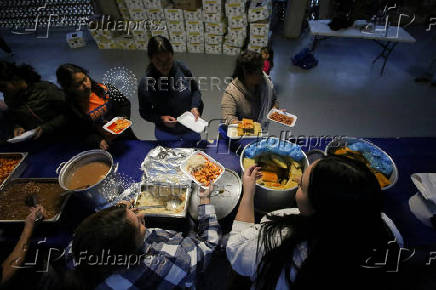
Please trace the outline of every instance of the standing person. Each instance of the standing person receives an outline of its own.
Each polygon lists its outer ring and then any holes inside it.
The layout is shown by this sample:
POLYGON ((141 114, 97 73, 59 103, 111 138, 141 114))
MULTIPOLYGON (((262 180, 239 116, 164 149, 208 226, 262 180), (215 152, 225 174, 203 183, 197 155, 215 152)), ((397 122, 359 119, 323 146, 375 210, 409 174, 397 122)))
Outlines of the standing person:
POLYGON ((67 122, 66 115, 66 106, 64 93, 55 85, 49 82, 41 81, 40 75, 29 65, 17 65, 3 60, 0 64, 0 92, 2 92, 4 97, 4 101, 7 106, 6 114, 12 126, 10 135, 17 137, 29 130, 35 129, 36 132, 33 138, 37 139, 41 137, 48 138, 60 133, 67 122))
POLYGON ((268 113, 273 107, 278 108, 278 104, 276 96, 274 93, 273 85, 266 74, 262 70, 264 64, 261 54, 246 49, 237 59, 236 64, 233 74, 233 80, 227 87, 222 97, 221 106, 222 117, 227 124, 235 123, 239 120, 246 118, 262 123, 266 121, 266 117, 268 113))
POLYGON ((196 278, 198 274, 205 270, 215 249, 219 245, 220 235, 220 227, 215 212, 215 208, 210 202, 209 191, 200 191, 198 232, 196 237, 185 237, 180 233, 174 231, 155 228, 148 228, 144 219, 144 214, 137 214, 129 208, 130 203, 124 202, 115 207, 105 209, 90 216, 81 223, 76 230, 70 250, 67 250, 67 262, 73 257, 75 262, 74 269, 63 279, 64 283, 59 289, 176 289, 195 288, 196 278), (101 263, 95 263, 95 257, 101 257, 101 263))
POLYGON ((182 63, 173 59, 174 51, 172 46, 167 38, 161 36, 157 36, 150 39, 148 45, 148 56, 150 61, 145 74, 140 83, 138 92, 139 102, 139 110, 141 117, 147 121, 155 123, 155 135, 156 139, 166 141, 179 141, 177 147, 189 144, 200 140, 200 135, 178 123, 175 119, 187 111, 192 113, 197 120, 201 116, 204 106, 201 98, 201 94, 196 81, 192 79, 192 72, 182 63))
POLYGON ((227 245, 227 256, 234 270, 241 275, 251 277, 256 289, 393 289, 382 287, 390 284, 387 268, 372 268, 376 253, 384 257, 388 244, 395 241, 402 247, 402 238, 392 221, 381 212, 383 196, 375 175, 363 163, 343 157, 329 156, 310 165, 303 175, 295 196, 298 209, 288 209, 285 215, 275 216, 259 225, 254 224, 254 205, 255 183, 260 168, 253 167, 244 173, 244 191, 227 245), (367 260, 373 256, 373 261, 367 260))
POLYGON ((81 67, 73 64, 63 64, 56 70, 57 80, 66 93, 68 103, 72 112, 72 117, 71 122, 76 122, 80 125, 74 124, 79 134, 86 134, 85 142, 90 145, 107 151, 113 140, 118 139, 136 139, 136 138, 131 128, 129 128, 119 135, 114 135, 104 130, 103 126, 115 117, 121 117, 129 119, 131 111, 130 106, 130 101, 115 88, 109 84, 105 85, 98 83, 89 76, 88 71, 81 67))
POLYGON ((270 72, 273 67, 273 54, 272 50, 268 49, 268 47, 264 47, 261 49, 261 53, 263 61, 263 70, 269 77, 270 73, 270 72))

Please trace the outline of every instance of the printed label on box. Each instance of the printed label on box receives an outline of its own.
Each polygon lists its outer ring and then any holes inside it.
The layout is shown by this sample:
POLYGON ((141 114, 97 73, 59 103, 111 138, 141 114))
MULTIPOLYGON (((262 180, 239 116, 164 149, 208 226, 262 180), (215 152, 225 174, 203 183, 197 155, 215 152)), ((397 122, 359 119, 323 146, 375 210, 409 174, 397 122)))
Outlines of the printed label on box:
POLYGON ((165 17, 167 21, 170 20, 174 20, 183 21, 184 19, 183 14, 183 10, 181 9, 165 9, 164 11, 165 17))
POLYGON ((208 54, 222 54, 222 45, 220 44, 205 44, 205 53, 208 54))
POLYGON ((202 21, 202 10, 200 9, 198 9, 194 11, 184 10, 184 17, 186 21, 202 21))
POLYGON ((245 14, 244 15, 228 17, 228 26, 233 28, 234 27, 243 27, 247 26, 247 18, 245 14))
POLYGON ((214 23, 212 22, 206 22, 205 25, 205 29, 206 33, 210 33, 222 35, 226 33, 226 26, 225 22, 214 23))
POLYGON ((147 16, 149 20, 165 20, 165 17, 163 9, 147 9, 147 16))
POLYGON ((223 36, 222 35, 212 34, 206 34, 205 37, 205 42, 209 44, 222 44, 223 40, 223 36))

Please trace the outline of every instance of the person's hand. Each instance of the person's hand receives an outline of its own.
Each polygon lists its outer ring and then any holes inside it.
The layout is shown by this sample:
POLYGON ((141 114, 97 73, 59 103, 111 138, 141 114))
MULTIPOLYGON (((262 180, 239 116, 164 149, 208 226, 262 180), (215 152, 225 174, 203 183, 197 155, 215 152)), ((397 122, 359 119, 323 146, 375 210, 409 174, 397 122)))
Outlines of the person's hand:
POLYGON ((171 116, 162 116, 160 117, 165 126, 170 127, 174 127, 177 122, 176 118, 175 118, 171 116))
POLYGON ((42 135, 43 133, 43 129, 41 127, 37 127, 36 130, 36 132, 33 138, 35 140, 39 139, 42 135))
POLYGON ((100 149, 107 151, 109 148, 109 146, 106 140, 104 139, 101 140, 99 145, 100 149))
POLYGON ((213 186, 212 184, 208 187, 210 188, 206 188, 200 187, 199 190, 198 195, 200 199, 200 204, 209 204, 210 202, 210 194, 213 190, 213 186))
POLYGON ((123 205, 127 208, 129 209, 133 207, 134 201, 133 199, 129 201, 127 200, 121 200, 121 201, 117 203, 117 206, 123 205))
POLYGON ((260 178, 261 178, 262 175, 260 171, 261 167, 256 167, 255 165, 245 170, 243 177, 244 192, 246 192, 254 195, 255 189, 256 180, 260 178))
POLYGON ((25 129, 20 127, 19 128, 15 128, 14 131, 14 137, 16 137, 22 135, 25 131, 25 129))
POLYGON ((191 109, 191 113, 194 115, 195 119, 195 121, 198 121, 199 116, 200 118, 200 112, 199 114, 198 108, 195 107, 191 109))
POLYGON ((34 226, 35 222, 46 217, 45 209, 40 205, 38 205, 35 207, 30 208, 30 212, 26 218, 25 221, 25 228, 29 230, 32 230, 34 226))

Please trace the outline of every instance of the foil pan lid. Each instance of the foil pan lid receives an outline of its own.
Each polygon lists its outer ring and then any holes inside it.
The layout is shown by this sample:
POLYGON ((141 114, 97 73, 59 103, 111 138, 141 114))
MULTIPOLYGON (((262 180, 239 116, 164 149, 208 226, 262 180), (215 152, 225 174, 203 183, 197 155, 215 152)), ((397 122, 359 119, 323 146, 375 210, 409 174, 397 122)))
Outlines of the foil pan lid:
POLYGON ((158 146, 150 151, 141 165, 141 169, 144 173, 142 180, 143 184, 177 185, 186 186, 191 186, 191 179, 188 177, 181 171, 180 166, 189 156, 193 154, 195 150, 190 148, 167 148, 160 146, 158 146))

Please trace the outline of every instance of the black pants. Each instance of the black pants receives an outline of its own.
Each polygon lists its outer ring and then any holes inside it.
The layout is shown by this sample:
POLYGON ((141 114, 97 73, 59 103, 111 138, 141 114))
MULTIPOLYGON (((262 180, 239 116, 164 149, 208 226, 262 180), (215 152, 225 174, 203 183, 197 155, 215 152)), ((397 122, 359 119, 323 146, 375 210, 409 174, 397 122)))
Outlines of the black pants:
POLYGON ((0 48, 5 51, 5 52, 9 54, 13 52, 12 51, 11 49, 0 35, 0 48))

